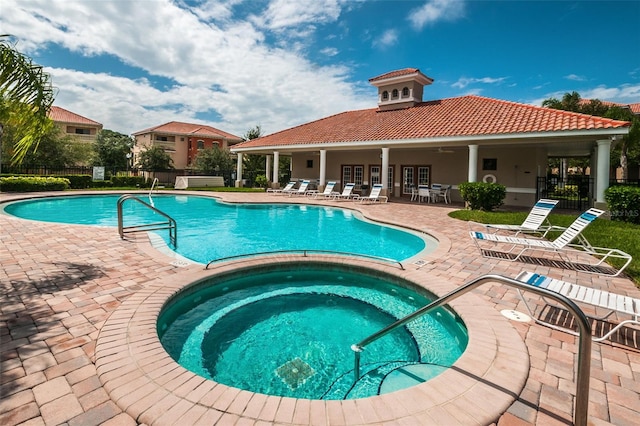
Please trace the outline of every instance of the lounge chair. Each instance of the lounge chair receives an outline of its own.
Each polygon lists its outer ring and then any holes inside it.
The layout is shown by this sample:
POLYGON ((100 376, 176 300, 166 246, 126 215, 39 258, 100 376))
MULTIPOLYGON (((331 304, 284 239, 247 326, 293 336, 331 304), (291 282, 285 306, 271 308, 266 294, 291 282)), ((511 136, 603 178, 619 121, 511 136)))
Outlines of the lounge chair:
POLYGON ((295 182, 290 182, 283 188, 279 189, 271 188, 267 189, 267 193, 278 194, 286 193, 291 191, 295 185, 297 183, 295 182))
POLYGON ((380 195, 380 193, 383 188, 383 184, 374 184, 372 188, 371 193, 367 196, 358 196, 354 197, 353 202, 359 202, 363 203, 368 202, 387 202, 389 197, 380 195))
POLYGON ((297 190, 294 190, 287 192, 289 196, 307 195, 307 190, 310 183, 310 181, 308 180, 303 180, 297 190))
POLYGON ((517 261, 530 250, 539 250, 545 252, 552 252, 560 256, 564 261, 571 262, 567 255, 573 253, 585 253, 595 257, 598 261, 589 265, 592 268, 585 268, 584 272, 596 273, 617 276, 628 266, 632 259, 630 255, 617 249, 594 247, 585 240, 579 238, 582 231, 598 217, 605 212, 601 210, 592 208, 581 214, 560 236, 553 241, 534 238, 526 238, 474 231, 470 231, 470 236, 484 257, 494 257, 491 253, 499 253, 504 260, 517 261), (610 274, 596 268, 608 259, 622 259, 626 263, 614 274, 610 274), (501 244, 507 245, 507 250, 497 250, 501 244), (582 243, 579 244, 571 244, 576 239, 582 243))
POLYGON ((334 195, 340 194, 333 191, 334 187, 335 187, 336 183, 335 181, 329 181, 326 185, 323 192, 321 194, 320 192, 308 193, 309 196, 315 198, 330 198, 334 195))
POLYGON ((548 216, 552 210, 557 204, 559 200, 544 199, 540 199, 535 204, 522 224, 518 225, 500 224, 483 224, 490 232, 497 233, 501 231, 515 232, 516 236, 522 233, 534 233, 541 234, 544 238, 550 230, 557 230, 564 231, 564 228, 554 227, 548 222, 548 216))
POLYGON ((334 193, 331 197, 332 199, 337 200, 347 200, 353 198, 354 196, 352 193, 355 187, 355 183, 347 183, 344 187, 342 193, 334 193))
MULTIPOLYGON (((640 325, 640 299, 570 283, 525 271, 517 275, 516 279, 522 282, 538 287, 544 288, 561 294, 577 303, 582 303, 590 305, 596 308, 601 308, 605 309, 609 312, 602 316, 593 315, 592 318, 601 320, 607 318, 615 312, 625 314, 631 315, 632 319, 623 321, 619 323, 601 337, 593 337, 593 341, 601 341, 607 339, 623 326, 627 324, 631 324, 640 325)), ((531 308, 520 290, 521 289, 517 289, 519 295, 534 321, 540 324, 576 335, 579 334, 574 331, 540 319, 535 314, 535 309, 531 308)))

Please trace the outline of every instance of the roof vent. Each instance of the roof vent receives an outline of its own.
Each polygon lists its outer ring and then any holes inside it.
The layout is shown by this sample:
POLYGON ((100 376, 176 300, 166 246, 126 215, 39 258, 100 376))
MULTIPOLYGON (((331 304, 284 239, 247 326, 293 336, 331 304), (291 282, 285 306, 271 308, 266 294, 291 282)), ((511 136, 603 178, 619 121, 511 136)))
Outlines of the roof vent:
POLYGON ((423 91, 424 86, 431 84, 433 79, 421 73, 419 69, 413 68, 406 68, 406 69, 394 71, 369 79, 369 83, 378 88, 378 106, 381 111, 407 108, 414 106, 422 101, 423 91))

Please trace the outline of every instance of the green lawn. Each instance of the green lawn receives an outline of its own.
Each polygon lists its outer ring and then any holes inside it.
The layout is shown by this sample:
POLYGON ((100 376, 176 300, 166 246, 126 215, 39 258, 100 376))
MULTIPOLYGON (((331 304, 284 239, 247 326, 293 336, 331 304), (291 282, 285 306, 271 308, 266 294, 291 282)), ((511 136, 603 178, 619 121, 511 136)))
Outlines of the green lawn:
MULTIPOLYGON (((633 279, 636 285, 640 287, 640 225, 632 224, 600 218, 596 220, 584 230, 583 234, 593 246, 600 247, 615 248, 630 254, 633 258, 632 262, 623 272, 633 279)), ((487 212, 475 210, 458 210, 449 214, 450 217, 462 220, 483 223, 518 224, 522 223, 529 212, 487 212)), ((566 227, 572 223, 579 214, 574 215, 558 214, 552 214, 548 217, 552 225, 562 226, 566 227)), ((612 266, 622 266, 621 262, 612 266)), ((549 238, 553 239, 557 234, 549 238)))

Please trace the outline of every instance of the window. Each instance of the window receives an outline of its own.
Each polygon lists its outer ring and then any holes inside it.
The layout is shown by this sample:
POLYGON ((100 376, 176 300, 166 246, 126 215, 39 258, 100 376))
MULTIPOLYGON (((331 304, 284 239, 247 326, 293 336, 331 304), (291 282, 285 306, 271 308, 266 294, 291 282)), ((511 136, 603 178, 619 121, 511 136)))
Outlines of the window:
POLYGON ((204 149, 204 141, 202 140, 198 140, 197 143, 197 149, 200 150, 204 149))
POLYGON ((383 91, 382 96, 382 100, 385 101, 389 99, 389 93, 387 91, 383 91))
POLYGON ((309 168, 313 168, 313 160, 306 160, 306 167, 309 168))
POLYGON ((494 171, 497 170, 497 159, 493 158, 484 158, 483 161, 483 170, 490 170, 494 171))
POLYGON ((411 188, 420 185, 430 185, 430 166, 403 166, 402 170, 403 172, 403 183, 402 194, 411 194, 411 188))
POLYGON ((404 87, 402 90, 402 95, 403 99, 405 97, 409 97, 410 92, 409 91, 408 87, 404 87))
POLYGON ((399 93, 397 89, 394 89, 392 92, 392 99, 397 99, 399 93))
POLYGON ((342 183, 343 187, 346 183, 355 183, 358 188, 363 184, 364 166, 360 165, 342 165, 342 183))
POLYGON ((86 128, 75 128, 75 134, 86 135, 90 135, 90 129, 86 128))
POLYGON ((168 138, 165 136, 156 136, 156 140, 158 141, 162 141, 164 142, 168 141, 168 138))

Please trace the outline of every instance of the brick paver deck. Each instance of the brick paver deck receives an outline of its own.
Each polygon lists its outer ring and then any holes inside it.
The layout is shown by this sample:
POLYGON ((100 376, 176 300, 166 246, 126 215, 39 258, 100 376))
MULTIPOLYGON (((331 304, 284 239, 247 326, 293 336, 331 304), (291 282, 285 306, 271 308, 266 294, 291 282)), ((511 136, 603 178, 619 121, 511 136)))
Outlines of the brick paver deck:
MULTIPOLYGON (((114 229, 34 222, 0 214, 0 362, 0 425, 31 424, 107 425, 160 424, 439 424, 558 425, 571 423, 575 390, 576 337, 533 324, 508 320, 498 313, 503 309, 525 311, 514 290, 500 284, 486 285, 451 303, 470 327, 470 347, 454 370, 420 386, 379 397, 347 401, 312 401, 264 396, 223 386, 194 376, 168 360, 153 333, 154 315, 168 295, 182 285, 208 274, 201 265, 188 266, 154 249, 144 236, 122 241, 114 229)), ((468 236, 468 224, 447 217, 450 207, 410 203, 363 205, 345 201, 332 204, 359 209, 369 218, 430 233, 442 242, 421 267, 407 265, 406 276, 441 294, 483 274, 492 273, 514 277, 522 268, 640 298, 640 291, 625 277, 609 278, 540 265, 481 258, 468 236)), ((640 418, 640 335, 628 329, 616 342, 593 343, 588 421, 593 424, 637 425, 640 418)), ((305 199, 250 193, 215 194, 231 202, 312 202, 305 199)), ((21 196, 1 193, 2 203, 21 196)))

